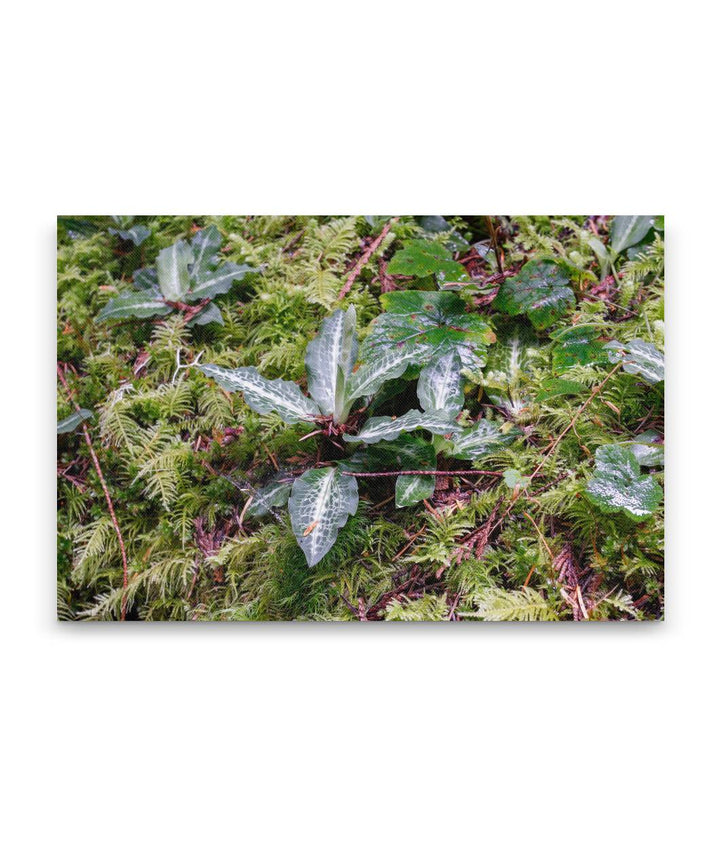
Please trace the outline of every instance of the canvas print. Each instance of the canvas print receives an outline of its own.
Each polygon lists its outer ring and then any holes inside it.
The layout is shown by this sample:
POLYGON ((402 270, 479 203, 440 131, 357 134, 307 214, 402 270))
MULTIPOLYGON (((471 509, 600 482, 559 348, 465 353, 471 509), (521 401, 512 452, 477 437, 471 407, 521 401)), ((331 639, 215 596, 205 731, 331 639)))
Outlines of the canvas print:
POLYGON ((58 216, 57 345, 57 615, 62 621, 418 621, 451 622, 542 621, 650 621, 664 615, 663 561, 664 323, 664 220, 659 215, 375 215, 371 216, 58 216))

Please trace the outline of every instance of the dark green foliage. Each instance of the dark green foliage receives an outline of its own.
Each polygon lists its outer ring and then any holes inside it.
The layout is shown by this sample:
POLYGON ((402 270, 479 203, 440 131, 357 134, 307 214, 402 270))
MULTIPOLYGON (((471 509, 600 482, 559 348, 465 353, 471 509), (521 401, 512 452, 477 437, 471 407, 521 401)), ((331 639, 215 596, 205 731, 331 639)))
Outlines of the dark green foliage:
MULTIPOLYGON (((383 223, 360 217, 143 217, 119 226, 108 217, 65 217, 58 225, 58 357, 79 407, 94 414, 86 423, 112 498, 127 548, 129 579, 125 592, 120 548, 73 406, 58 385, 58 420, 76 428, 58 436, 58 618, 118 620, 125 597, 129 620, 444 620, 573 620, 651 619, 663 616, 663 297, 663 242, 657 217, 633 245, 612 247, 613 218, 500 218, 505 266, 515 275, 501 280, 492 249, 465 266, 458 260, 471 255, 462 236, 486 243, 485 218, 446 218, 442 223, 401 216, 342 300, 337 302, 346 274, 383 223), (461 391, 449 384, 445 400, 459 429, 454 437, 416 431, 370 445, 347 445, 339 435, 305 437, 315 426, 284 423, 276 413, 255 414, 238 393, 228 393, 189 364, 197 361, 222 367, 253 366, 267 379, 292 381, 307 395, 306 347, 332 312, 355 306, 361 355, 391 349, 411 336, 462 357, 461 391), (95 322, 109 295, 154 293, 153 267, 160 252, 211 228, 222 238, 207 271, 227 263, 259 270, 213 298, 224 325, 189 326, 185 311, 170 309, 166 316, 95 322), (358 478, 359 504, 328 553, 310 568, 282 504, 300 472, 327 465, 358 472, 438 469, 462 474, 358 478), (139 247, 108 230, 149 229, 139 247), (619 480, 612 504, 601 480, 619 480), (453 293, 437 291, 444 278, 460 284, 453 293), (467 448, 463 458, 454 447, 460 437, 467 448), (509 281, 529 282, 515 293, 509 281), (279 487, 278 505, 267 497, 279 487)), ((417 381, 423 364, 407 359, 369 402, 358 398, 344 433, 355 437, 374 418, 432 413, 427 383, 417 381)))

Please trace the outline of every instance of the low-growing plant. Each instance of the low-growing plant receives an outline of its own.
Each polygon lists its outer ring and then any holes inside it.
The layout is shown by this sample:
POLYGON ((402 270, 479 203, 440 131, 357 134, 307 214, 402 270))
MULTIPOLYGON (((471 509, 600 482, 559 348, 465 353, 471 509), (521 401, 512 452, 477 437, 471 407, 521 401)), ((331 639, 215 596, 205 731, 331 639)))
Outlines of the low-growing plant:
MULTIPOLYGON (((248 265, 225 261, 220 264, 219 255, 223 237, 214 225, 196 232, 189 245, 183 238, 158 253, 155 266, 138 269, 133 276, 133 288, 108 301, 99 314, 97 321, 134 318, 148 318, 165 316, 175 311, 181 311, 187 325, 223 324, 223 320, 219 308, 211 301, 214 297, 228 292, 234 283, 242 280, 246 274, 258 270, 248 265)), ((132 234, 128 232, 116 232, 120 237, 132 234)))
POLYGON ((496 339, 487 320, 467 312, 459 296, 440 292, 407 291, 384 294, 383 302, 387 311, 376 319, 360 353, 354 307, 338 311, 323 322, 319 335, 308 345, 305 360, 308 382, 308 396, 293 381, 265 379, 255 367, 225 368, 210 363, 197 366, 200 370, 230 392, 242 392, 249 407, 262 415, 275 412, 287 423, 314 423, 319 427, 308 435, 323 434, 328 438, 339 437, 351 444, 379 445, 328 466, 314 468, 294 479, 283 476, 257 494, 249 510, 257 514, 288 503, 293 532, 311 567, 331 549, 341 528, 358 508, 358 472, 399 474, 396 484, 396 506, 404 507, 433 495, 438 450, 458 459, 476 459, 514 440, 519 431, 486 418, 466 427, 457 422, 464 405, 462 370, 483 367, 488 346, 496 339), (352 432, 363 409, 352 412, 357 402, 368 402, 389 381, 395 380, 412 368, 419 369, 417 392, 422 410, 412 409, 400 416, 369 417, 357 434, 352 432), (415 436, 405 436, 421 428, 434 438, 433 444, 415 436))

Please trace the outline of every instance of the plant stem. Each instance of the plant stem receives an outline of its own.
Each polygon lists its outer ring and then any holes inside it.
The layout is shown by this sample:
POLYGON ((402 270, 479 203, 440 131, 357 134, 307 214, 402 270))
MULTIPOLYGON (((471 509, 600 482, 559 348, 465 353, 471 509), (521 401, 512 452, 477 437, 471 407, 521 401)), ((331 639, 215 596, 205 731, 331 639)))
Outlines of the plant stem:
POLYGON ((365 251, 352 268, 344 285, 338 295, 337 301, 342 300, 349 292, 355 280, 372 255, 380 245, 394 223, 398 221, 399 217, 394 217, 389 220, 376 238, 365 251))
POLYGON ((499 477, 503 475, 503 472, 476 470, 457 470, 451 471, 429 470, 404 470, 400 471, 374 472, 354 472, 344 471, 342 475, 371 478, 376 477, 387 477, 405 475, 443 475, 450 476, 473 475, 486 475, 499 477))
MULTIPOLYGON (((126 549, 107 484, 102 471, 87 428, 83 421, 82 426, 84 438, 90 452, 93 463, 104 493, 107 505, 120 547, 123 567, 123 594, 121 604, 121 613, 120 620, 124 621, 126 617, 126 602, 128 582, 128 570, 126 549)), ((57 374, 68 396, 70 402, 79 413, 80 408, 73 396, 59 363, 57 363, 57 374)))

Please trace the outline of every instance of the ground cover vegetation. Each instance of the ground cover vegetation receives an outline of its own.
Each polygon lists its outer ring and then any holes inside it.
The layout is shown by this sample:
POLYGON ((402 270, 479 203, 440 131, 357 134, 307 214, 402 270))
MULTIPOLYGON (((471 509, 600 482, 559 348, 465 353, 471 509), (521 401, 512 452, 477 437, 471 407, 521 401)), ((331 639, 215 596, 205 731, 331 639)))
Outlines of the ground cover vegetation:
POLYGON ((453 216, 59 217, 58 222, 58 567, 58 617, 63 620, 649 620, 663 617, 664 249, 661 216, 453 216))

